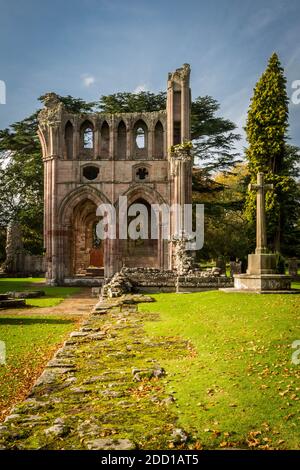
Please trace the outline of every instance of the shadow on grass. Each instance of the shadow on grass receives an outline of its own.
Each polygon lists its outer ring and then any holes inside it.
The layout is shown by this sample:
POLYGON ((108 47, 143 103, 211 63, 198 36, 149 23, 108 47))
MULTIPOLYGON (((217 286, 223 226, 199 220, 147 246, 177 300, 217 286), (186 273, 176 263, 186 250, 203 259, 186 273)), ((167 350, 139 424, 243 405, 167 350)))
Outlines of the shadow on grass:
POLYGON ((40 318, 17 318, 5 317, 1 317, 1 312, 0 315, 0 326, 3 325, 22 325, 45 324, 70 324, 74 323, 74 321, 70 319, 71 320, 65 319, 56 319, 44 318, 46 319, 40 318))

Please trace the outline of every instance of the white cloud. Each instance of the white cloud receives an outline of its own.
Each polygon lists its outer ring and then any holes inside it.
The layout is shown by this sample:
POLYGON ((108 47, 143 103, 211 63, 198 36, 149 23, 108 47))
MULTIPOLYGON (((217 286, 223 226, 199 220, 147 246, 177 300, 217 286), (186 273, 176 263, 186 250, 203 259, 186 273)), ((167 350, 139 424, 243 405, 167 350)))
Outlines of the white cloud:
POLYGON ((148 91, 148 86, 145 84, 140 84, 134 89, 134 93, 137 93, 144 92, 148 91))
POLYGON ((89 87, 94 84, 96 80, 95 77, 89 74, 85 74, 81 76, 83 83, 85 87, 89 87))

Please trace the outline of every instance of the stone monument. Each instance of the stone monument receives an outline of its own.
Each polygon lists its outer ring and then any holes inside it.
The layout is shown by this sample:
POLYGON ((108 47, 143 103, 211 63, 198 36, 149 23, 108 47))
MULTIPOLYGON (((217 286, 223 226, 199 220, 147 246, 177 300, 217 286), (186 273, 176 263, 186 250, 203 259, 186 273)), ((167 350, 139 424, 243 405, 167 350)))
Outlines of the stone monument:
POLYGON ((276 254, 268 252, 267 243, 265 204, 265 195, 267 191, 273 189, 273 185, 264 183, 264 173, 260 172, 257 176, 257 184, 249 184, 249 191, 253 190, 257 191, 256 225, 256 245, 255 254, 248 254, 248 268, 246 274, 238 274, 234 275, 234 290, 243 291, 251 291, 259 293, 270 293, 281 292, 286 293, 298 291, 291 290, 291 277, 287 275, 276 274, 276 254))

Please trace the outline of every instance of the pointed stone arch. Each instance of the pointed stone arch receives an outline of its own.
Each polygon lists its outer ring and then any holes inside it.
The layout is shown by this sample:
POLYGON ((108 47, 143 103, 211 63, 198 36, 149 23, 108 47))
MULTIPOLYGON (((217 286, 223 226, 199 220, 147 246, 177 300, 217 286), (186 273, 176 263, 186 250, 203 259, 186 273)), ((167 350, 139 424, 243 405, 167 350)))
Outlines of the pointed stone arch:
POLYGON ((155 126, 154 131, 154 157, 158 159, 162 159, 164 156, 164 129, 162 124, 160 120, 158 120, 155 126))
POLYGON ((126 159, 127 147, 127 130, 125 122, 121 120, 118 125, 117 130, 117 159, 120 160, 124 160, 126 159))
MULTIPOLYGON (((162 196, 153 186, 136 183, 129 188, 121 195, 127 196, 128 200, 128 204, 132 204, 134 200, 138 198, 142 198, 146 200, 150 204, 165 204, 166 202, 162 196)), ((118 201, 116 201, 115 207, 118 208, 118 201)))
POLYGON ((101 137, 100 144, 100 157, 103 159, 107 159, 109 158, 110 146, 110 130, 108 122, 106 120, 102 123, 100 133, 101 137))
POLYGON ((135 122, 133 129, 133 146, 134 157, 137 158, 148 158, 148 127, 146 123, 143 119, 140 118, 140 119, 135 122))
POLYGON ((106 196, 95 188, 85 185, 74 190, 65 197, 59 208, 58 215, 59 226, 58 235, 59 255, 62 262, 61 267, 64 271, 61 275, 62 279, 81 275, 92 266, 102 272, 106 262, 106 245, 105 241, 101 241, 101 249, 93 245, 94 235, 94 227, 98 220, 96 213, 97 207, 102 203, 110 203, 106 196), (98 254, 98 262, 104 266, 97 265, 91 259, 92 255, 96 256, 98 254))
POLYGON ((94 147, 94 126, 92 122, 88 119, 87 119, 82 122, 82 123, 80 127, 80 137, 81 145, 82 149, 88 150, 92 150, 94 147))
MULTIPOLYGON (((135 184, 122 195, 127 197, 127 212, 134 203, 146 205, 148 216, 148 240, 131 240, 128 238, 124 240, 120 239, 119 242, 119 252, 121 257, 120 262, 123 265, 130 267, 145 267, 145 266, 162 269, 167 267, 167 258, 168 244, 167 240, 162 240, 160 236, 161 230, 160 223, 158 228, 159 232, 157 239, 151 239, 151 219, 154 215, 151 208, 152 204, 165 204, 163 197, 152 187, 148 187, 142 184, 135 184)), ((117 220, 119 224, 119 201, 117 201, 115 206, 116 206, 117 220)), ((130 221, 127 216, 127 227, 130 221)))
POLYGON ((64 143, 65 141, 65 159, 70 160, 74 159, 73 158, 73 143, 74 133, 74 129, 73 125, 70 120, 68 120, 65 126, 64 143))
POLYGON ((110 204, 109 199, 100 191, 93 187, 88 187, 85 185, 77 188, 69 193, 62 201, 59 208, 58 215, 59 223, 61 224, 68 223, 73 210, 76 205, 81 201, 85 199, 89 200, 93 202, 98 205, 102 203, 106 203, 110 204))

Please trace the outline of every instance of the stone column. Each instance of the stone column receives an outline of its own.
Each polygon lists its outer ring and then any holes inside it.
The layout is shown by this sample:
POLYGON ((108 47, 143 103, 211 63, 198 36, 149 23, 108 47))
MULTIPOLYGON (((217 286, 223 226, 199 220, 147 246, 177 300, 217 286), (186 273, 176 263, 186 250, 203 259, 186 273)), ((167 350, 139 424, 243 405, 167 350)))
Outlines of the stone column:
POLYGON ((153 159, 154 156, 157 157, 154 154, 155 150, 154 143, 154 130, 151 124, 151 127, 148 128, 147 145, 147 155, 148 159, 153 159))
POLYGON ((249 190, 257 190, 257 197, 256 220, 256 248, 255 253, 257 254, 268 253, 267 246, 266 219, 265 210, 265 194, 267 190, 273 189, 273 184, 264 184, 264 173, 259 172, 257 176, 257 184, 249 184, 249 190))
POLYGON ((127 121, 126 126, 127 131, 126 134, 126 159, 128 160, 132 160, 133 158, 133 130, 132 123, 128 123, 127 121))
MULTIPOLYGON (((191 186, 191 172, 192 158, 189 151, 176 149, 172 155, 173 179, 172 183, 173 189, 173 193, 172 204, 175 204, 179 206, 179 214, 173 212, 171 218, 171 232, 173 236, 181 238, 186 236, 184 224, 184 210, 186 204, 191 204, 191 192, 189 187, 191 186), (178 221, 178 215, 180 218, 178 221)), ((170 257, 171 265, 170 267, 173 268, 172 261, 174 257, 174 246, 171 245, 170 257)))
MULTIPOLYGON (((57 283, 59 276, 59 262, 57 248, 58 244, 57 235, 58 237, 57 214, 57 163, 59 156, 63 156, 63 141, 64 129, 61 128, 63 109, 63 105, 57 95, 53 93, 48 93, 42 98, 45 106, 40 112, 38 117, 39 125, 39 129, 38 134, 42 145, 45 176, 45 215, 44 219, 45 223, 45 239, 47 271, 47 279, 50 284, 57 283)), ((73 157, 76 158, 76 152, 73 157)))
POLYGON ((75 124, 74 124, 73 143, 73 157, 75 160, 78 159, 80 151, 80 134, 78 121, 76 120, 75 124))
POLYGON ((94 160, 97 160, 100 154, 100 131, 97 124, 96 125, 94 132, 94 160))

